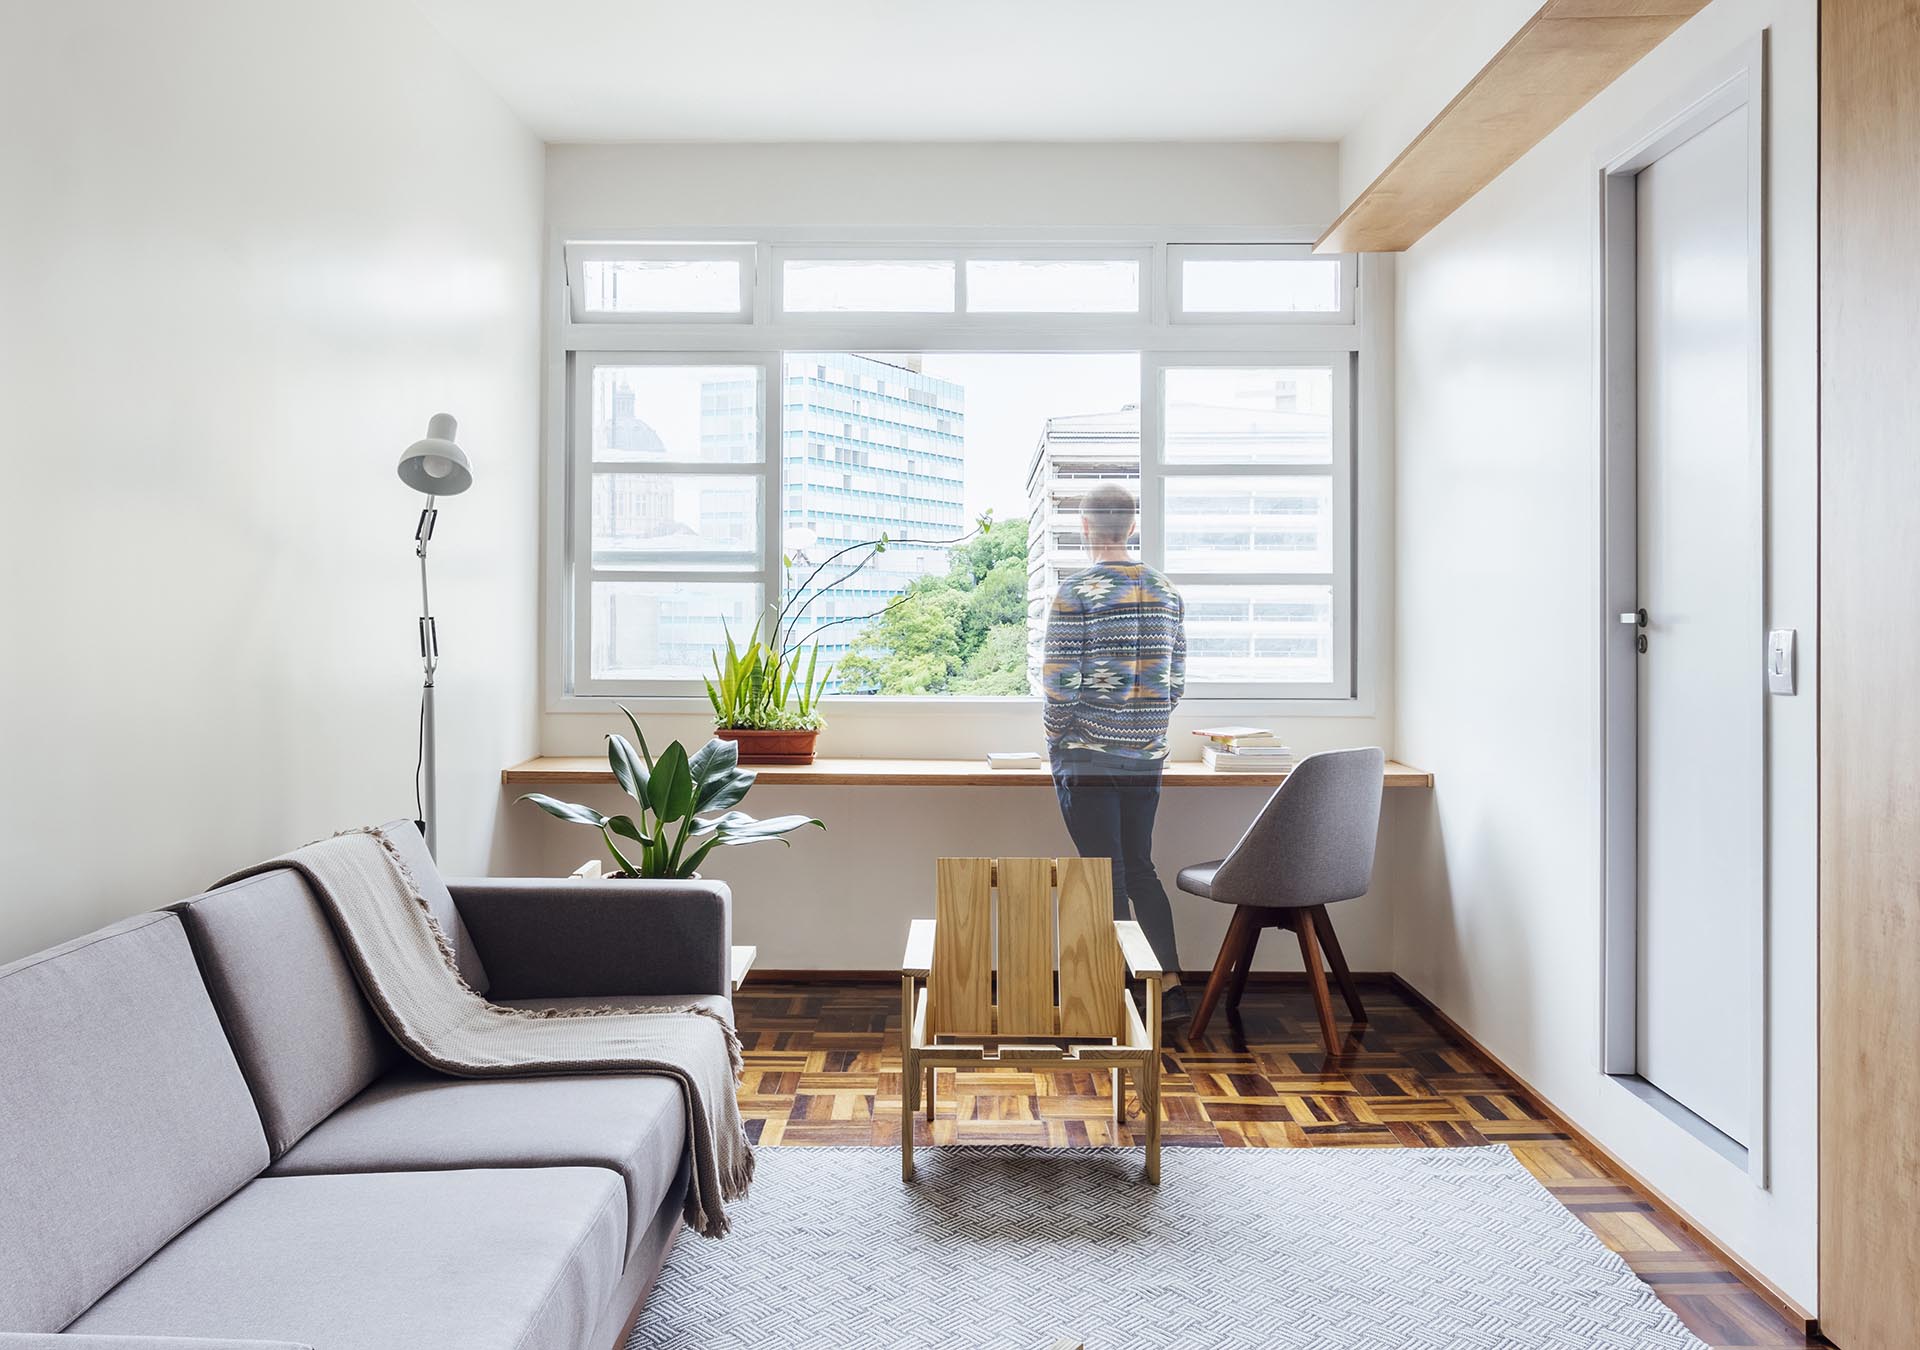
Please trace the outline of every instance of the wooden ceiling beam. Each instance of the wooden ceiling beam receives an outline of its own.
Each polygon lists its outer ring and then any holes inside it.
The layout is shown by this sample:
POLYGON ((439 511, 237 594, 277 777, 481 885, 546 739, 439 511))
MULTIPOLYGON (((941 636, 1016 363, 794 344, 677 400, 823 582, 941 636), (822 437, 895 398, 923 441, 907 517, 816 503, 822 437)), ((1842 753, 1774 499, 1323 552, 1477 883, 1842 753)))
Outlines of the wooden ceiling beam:
POLYGON ((1316 244, 1316 252, 1399 252, 1409 247, 1479 191, 1704 6, 1709 0, 1549 0, 1325 231, 1316 244))

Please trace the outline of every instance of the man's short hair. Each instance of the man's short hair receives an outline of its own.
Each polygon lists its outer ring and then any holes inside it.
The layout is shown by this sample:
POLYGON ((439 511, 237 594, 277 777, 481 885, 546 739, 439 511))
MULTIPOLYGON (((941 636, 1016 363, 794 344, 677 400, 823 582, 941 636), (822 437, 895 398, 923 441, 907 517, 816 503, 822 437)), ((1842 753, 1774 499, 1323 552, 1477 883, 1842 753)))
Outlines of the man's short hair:
POLYGON ((1087 493, 1082 502, 1081 512, 1092 541, 1101 544, 1124 544, 1130 539, 1138 512, 1137 500, 1129 489, 1117 483, 1102 483, 1087 493))

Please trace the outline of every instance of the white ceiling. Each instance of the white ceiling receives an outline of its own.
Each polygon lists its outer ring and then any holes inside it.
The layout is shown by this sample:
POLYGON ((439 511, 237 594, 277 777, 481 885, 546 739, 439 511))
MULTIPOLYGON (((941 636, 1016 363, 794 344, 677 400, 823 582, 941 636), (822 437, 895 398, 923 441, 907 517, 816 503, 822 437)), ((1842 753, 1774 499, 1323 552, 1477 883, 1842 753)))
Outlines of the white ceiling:
POLYGON ((440 30, 539 136, 547 140, 1337 140, 1394 84, 1404 62, 1415 59, 1428 26, 1469 0, 417 0, 440 30))

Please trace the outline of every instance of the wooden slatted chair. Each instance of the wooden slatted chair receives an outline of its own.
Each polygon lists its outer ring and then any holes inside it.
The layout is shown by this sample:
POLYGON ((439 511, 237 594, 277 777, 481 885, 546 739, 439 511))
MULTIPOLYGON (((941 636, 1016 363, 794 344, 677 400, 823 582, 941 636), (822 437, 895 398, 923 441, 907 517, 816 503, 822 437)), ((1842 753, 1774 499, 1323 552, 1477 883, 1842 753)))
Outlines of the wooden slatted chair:
POLYGON ((934 1070, 1016 1065, 1022 1068, 1110 1069, 1117 1123, 1125 1123, 1126 1075, 1133 1074, 1146 1127, 1144 1179, 1157 1186, 1160 1173, 1161 970, 1137 923, 1113 919, 1111 864, 1106 858, 944 858, 937 861, 936 920, 913 920, 902 966, 902 1168, 905 1181, 914 1180, 913 1117, 923 1100, 928 1121, 935 1115, 934 1070), (1145 1016, 1127 990, 1125 969, 1146 985, 1145 1016))

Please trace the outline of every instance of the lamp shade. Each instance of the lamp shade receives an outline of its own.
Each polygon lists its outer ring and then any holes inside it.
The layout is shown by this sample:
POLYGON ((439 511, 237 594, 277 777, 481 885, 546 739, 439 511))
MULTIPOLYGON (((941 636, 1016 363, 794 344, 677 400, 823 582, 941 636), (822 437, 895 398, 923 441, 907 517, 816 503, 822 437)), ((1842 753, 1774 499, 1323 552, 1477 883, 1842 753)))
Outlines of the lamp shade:
POLYGON ((472 484, 472 472, 467 456, 453 441, 458 424, 451 414, 439 413, 430 418, 426 437, 410 445, 400 459, 397 470, 402 481, 412 489, 433 496, 450 496, 465 492, 472 484))

